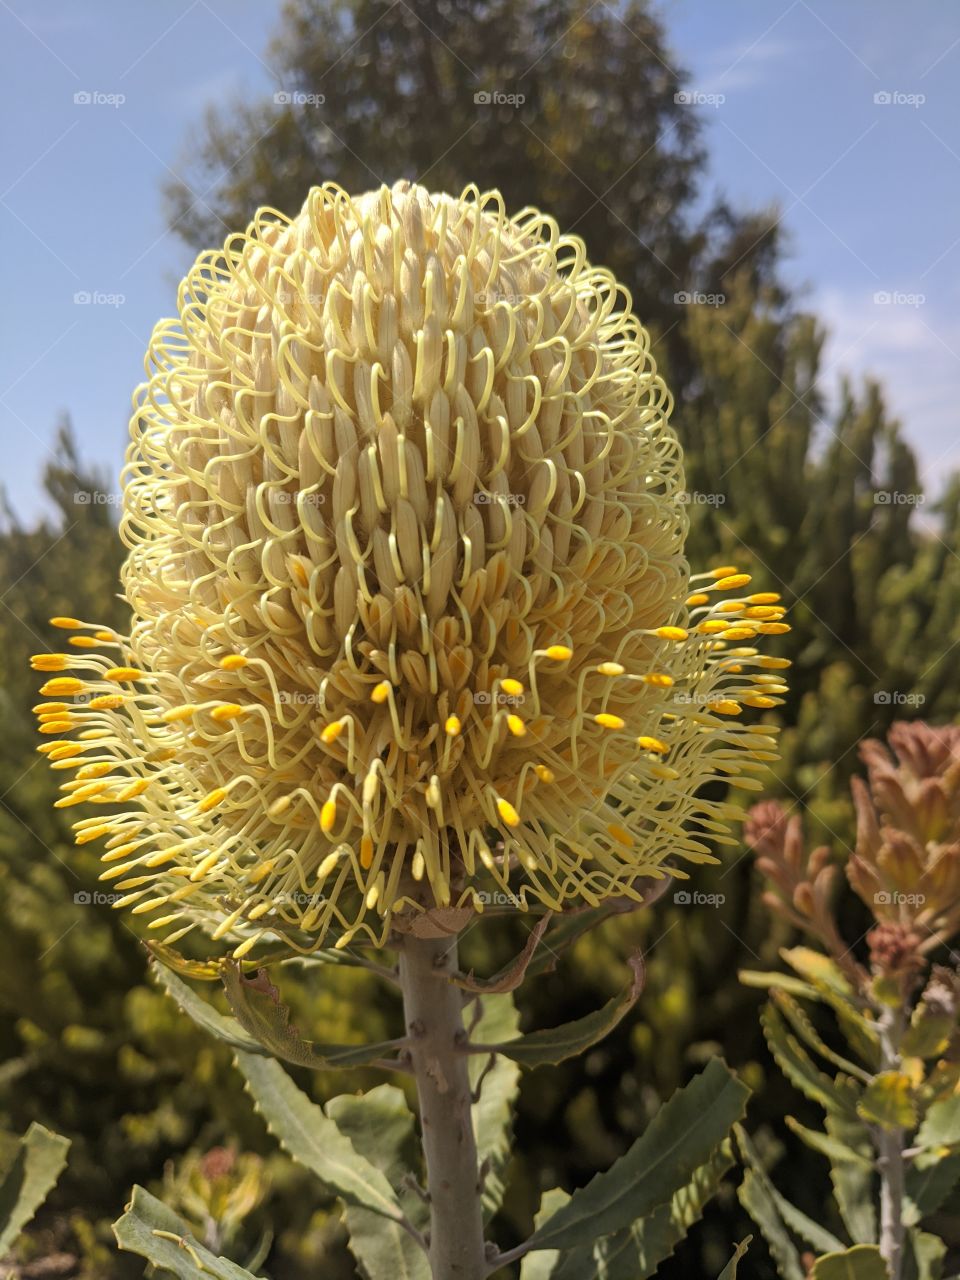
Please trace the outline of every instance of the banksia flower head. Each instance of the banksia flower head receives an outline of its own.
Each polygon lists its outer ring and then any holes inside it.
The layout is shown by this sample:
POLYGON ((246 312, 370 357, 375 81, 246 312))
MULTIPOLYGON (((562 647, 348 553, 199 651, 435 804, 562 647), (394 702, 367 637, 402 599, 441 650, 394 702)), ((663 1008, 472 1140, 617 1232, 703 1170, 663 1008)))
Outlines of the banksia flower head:
POLYGON ((933 727, 920 722, 899 722, 889 728, 888 748, 878 740, 864 741, 859 752, 867 767, 868 781, 852 780, 857 816, 856 852, 848 864, 848 875, 854 889, 879 920, 913 926, 921 933, 926 951, 960 929, 960 726, 933 727))
POLYGON ((750 790, 775 744, 765 728, 737 722, 742 708, 777 706, 785 660, 759 657, 750 641, 787 630, 776 595, 737 595, 750 579, 728 565, 700 575, 690 596, 681 449, 668 421, 670 399, 624 289, 549 218, 531 208, 510 219, 497 192, 438 196, 404 183, 354 198, 331 184, 313 190, 295 220, 266 210, 219 252, 203 253, 179 290, 179 319, 156 327, 132 425, 121 533, 130 549, 122 580, 134 617, 129 638, 64 618, 75 652, 36 659, 52 677, 40 717, 57 742, 43 746, 58 769, 78 769, 61 804, 108 804, 111 815, 78 822, 78 841, 105 840, 107 871, 130 906, 174 942, 195 926, 240 941, 235 956, 280 933, 307 950, 331 928, 342 945, 361 929, 375 941, 422 909, 480 910, 493 892, 552 907, 639 892, 638 877, 663 874, 664 858, 711 861, 710 842, 721 838, 731 806, 700 798, 703 784, 719 778, 750 790))

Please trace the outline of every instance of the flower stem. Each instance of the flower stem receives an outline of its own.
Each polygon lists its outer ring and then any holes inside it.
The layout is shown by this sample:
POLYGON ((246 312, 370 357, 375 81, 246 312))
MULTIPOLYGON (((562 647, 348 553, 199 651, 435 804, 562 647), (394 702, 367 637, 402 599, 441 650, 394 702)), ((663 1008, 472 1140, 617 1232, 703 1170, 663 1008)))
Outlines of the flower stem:
MULTIPOLYGON (((903 1220, 905 1131, 901 1128, 879 1131, 877 1141, 878 1162, 881 1181, 880 1224, 880 1253, 887 1265, 890 1280, 901 1280, 903 1259, 904 1224, 903 1220)), ((902 1008, 885 1010, 880 1022, 880 1033, 882 1064, 884 1070, 895 1070, 900 1064, 900 1043, 904 1021, 902 1008)))
POLYGON ((429 1256, 433 1280, 481 1280, 487 1274, 477 1155, 471 1119, 471 1094, 465 1040, 462 991, 447 979, 458 963, 455 938, 427 939, 406 935, 401 948, 399 969, 410 1054, 417 1084, 431 1218, 429 1256))

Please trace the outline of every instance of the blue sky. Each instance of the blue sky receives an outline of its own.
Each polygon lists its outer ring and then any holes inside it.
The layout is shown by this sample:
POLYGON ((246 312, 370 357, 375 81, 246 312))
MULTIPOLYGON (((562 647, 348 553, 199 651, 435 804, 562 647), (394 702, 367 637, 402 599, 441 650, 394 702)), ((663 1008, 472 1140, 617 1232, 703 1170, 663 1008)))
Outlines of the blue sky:
MULTIPOLYGON (((709 185, 738 205, 780 204, 791 251, 787 272, 832 330, 825 358, 828 386, 844 371, 879 375, 934 488, 960 459, 954 406, 960 381, 960 9, 935 0, 821 0, 663 0, 659 5, 676 59, 689 70, 711 157, 709 185)), ((0 378, 0 414, 6 447, 4 481, 18 511, 28 520, 41 510, 38 483, 60 413, 70 412, 84 457, 117 475, 125 443, 130 394, 142 375, 142 357, 154 320, 173 311, 176 281, 190 262, 187 248, 165 227, 158 188, 181 161, 188 136, 206 105, 281 88, 262 58, 280 0, 170 0, 149 6, 117 0, 46 0, 43 6, 0 0, 0 26, 9 61, 2 86, 4 163, 0 209, 8 286, 0 378)))

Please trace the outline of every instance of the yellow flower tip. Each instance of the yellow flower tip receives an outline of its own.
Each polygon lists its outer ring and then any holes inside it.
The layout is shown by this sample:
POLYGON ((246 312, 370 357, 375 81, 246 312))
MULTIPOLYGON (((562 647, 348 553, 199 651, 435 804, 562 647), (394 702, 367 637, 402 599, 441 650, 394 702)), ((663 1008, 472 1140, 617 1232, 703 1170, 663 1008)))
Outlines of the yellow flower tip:
POLYGON ((526 735, 527 729, 525 724, 521 717, 515 714, 511 714, 507 716, 507 725, 510 732, 513 736, 522 737, 526 735))
POLYGON ((99 642, 95 637, 87 636, 75 636, 68 639, 68 643, 76 648, 87 649, 93 649, 99 647, 99 642))
POLYGON ((113 766, 113 762, 104 761, 93 763, 83 766, 77 770, 76 777, 77 780, 86 779, 93 779, 100 778, 111 772, 113 766))
POLYGON ((49 720, 41 723, 38 730, 41 734, 48 735, 62 734, 71 728, 75 724, 75 720, 71 717, 54 720, 49 720))
POLYGON ((320 735, 321 740, 325 745, 330 745, 338 739, 345 727, 345 721, 342 719, 330 723, 323 728, 320 735))
POLYGON ((614 714, 605 712, 601 712, 596 714, 593 718, 596 724, 605 729, 614 730, 619 730, 624 728, 625 722, 622 718, 614 714))
POLYGON ((30 656, 30 665, 34 670, 46 672, 61 671, 66 669, 70 662, 69 655, 57 653, 45 653, 30 656))
POLYGON ((523 697, 525 690, 525 686, 518 680, 510 677, 500 680, 500 689, 509 696, 514 697, 523 697))
POLYGON ((197 807, 199 813, 207 813, 218 807, 226 798, 228 794, 227 788, 220 787, 214 789, 201 799, 197 807))
POLYGON ((227 722, 235 719, 245 714, 248 708, 234 703, 226 703, 214 708, 211 712, 211 718, 218 722, 227 722))
POLYGON ((636 740, 637 745, 641 750, 655 753, 664 754, 669 751, 669 746, 653 736, 641 735, 636 740))
POLYGON ((724 641, 731 641, 745 639, 750 639, 756 636, 758 632, 758 626, 737 625, 728 628, 724 633, 724 641))
POLYGON ((654 776, 664 780, 678 780, 682 776, 678 770, 670 766, 658 762, 650 766, 650 771, 654 776))
POLYGON ((720 590, 734 590, 748 585, 752 579, 750 574, 736 573, 720 577, 715 583, 715 589, 720 590))
POLYGON ((341 852, 337 850, 324 858, 321 862, 316 873, 316 882, 321 882, 329 876, 339 863, 341 859, 341 852))
POLYGON ((788 633, 791 629, 788 624, 780 622, 762 622, 757 625, 756 630, 761 634, 777 635, 788 633))
POLYGON ((506 825, 512 828, 516 828, 520 823, 520 818, 518 812, 510 802, 503 798, 498 797, 496 801, 496 807, 500 818, 506 825))
POLYGON ((280 817, 292 804, 292 797, 289 795, 284 795, 273 801, 267 808, 267 816, 272 819, 280 817))
POLYGON ((743 601, 734 599, 720 602, 717 607, 719 611, 728 614, 741 612, 745 608, 743 601))
POLYGON ((762 695, 747 694, 742 696, 741 700, 743 704, 755 708, 770 708, 781 704, 779 700, 774 698, 762 695))
POLYGON ((173 723, 190 719, 197 713, 198 707, 193 704, 186 704, 181 706, 172 708, 162 713, 161 720, 165 723, 173 723))
POLYGON ((229 654, 220 659, 219 667, 226 671, 236 671, 246 666, 249 660, 245 656, 238 654, 229 654))
POLYGON ((50 625, 61 629, 70 630, 81 629, 86 625, 81 621, 71 617, 63 616, 57 616, 49 619, 50 625))
POLYGON ((555 780, 555 773, 547 766, 539 763, 534 765, 534 772, 541 782, 550 783, 555 780))
POLYGON ((750 605, 768 605, 778 603, 781 599, 780 593, 772 592, 762 592, 752 594, 746 598, 750 605))
POLYGON ((120 666, 112 668, 104 673, 104 678, 109 681, 118 683, 139 681, 144 678, 144 673, 137 668, 120 666))
POLYGON ((367 870, 372 865, 374 853, 374 844, 373 840, 369 835, 365 834, 361 839, 360 846, 360 864, 362 869, 367 870))
POLYGON ((720 699, 708 703, 709 709, 717 714, 733 716, 739 715, 742 709, 740 703, 731 699, 720 699))
POLYGON ((460 719, 455 715, 451 715, 447 717, 444 726, 445 732, 449 737, 454 737, 460 734, 462 727, 460 719))
POLYGON ((150 784, 148 779, 138 779, 127 786, 116 796, 117 802, 125 802, 137 798, 147 790, 150 784))
POLYGON ((84 690, 85 686, 83 681, 74 677, 58 677, 45 683, 40 690, 41 696, 58 696, 62 695, 69 696, 77 694, 84 690))
POLYGON ((709 571, 709 575, 716 579, 720 579, 740 575, 737 566, 724 565, 713 569, 709 571))
POLYGON ((759 659, 758 665, 769 670, 780 670, 789 668, 793 662, 789 659, 765 655, 759 659))
POLYGON ((75 834, 74 841, 77 846, 84 845, 100 838, 113 832, 113 827, 108 824, 99 824, 93 826, 87 827, 79 831, 75 834))
POLYGON ((684 604, 688 607, 692 607, 704 605, 709 603, 710 598, 706 593, 698 592, 688 596, 684 604))
POLYGON ((560 644, 554 644, 549 646, 544 650, 545 656, 554 661, 565 661, 569 659, 573 656, 573 650, 568 646, 560 644))
POLYGON ((98 630, 93 634, 96 640, 102 643, 113 643, 116 639, 115 633, 105 630, 98 630))
POLYGON ((388 680, 383 680, 374 686, 370 696, 372 701, 376 704, 382 704, 386 702, 390 694, 392 686, 388 680))
POLYGON ((674 685, 674 681, 673 677, 665 673, 647 673, 641 677, 642 682, 652 687, 669 688, 674 685))
POLYGON ((732 625, 728 622, 720 619, 708 619, 699 624, 696 629, 699 633, 708 635, 715 634, 719 634, 728 631, 732 625))
POLYGON ((617 677, 625 674, 625 668, 622 664, 612 661, 607 661, 600 663, 597 667, 597 672, 602 675, 610 677, 617 677))
POLYGON ((623 827, 617 824, 611 824, 607 825, 607 830, 614 840, 628 848, 633 848, 635 844, 635 840, 632 834, 623 827))
POLYGON ((675 641, 681 641, 687 639, 688 635, 688 630, 678 626, 667 625, 656 628, 654 633, 658 638, 675 641))
POLYGON ((326 834, 330 834, 335 824, 336 818, 336 803, 335 799, 331 798, 323 803, 321 810, 320 821, 321 830, 326 834))
POLYGON ((90 709, 95 710, 112 710, 121 706, 125 701, 125 695, 121 694, 113 694, 111 695, 101 695, 94 698, 87 704, 90 709))
POLYGON ((260 939, 261 934, 258 934, 253 937, 246 940, 233 950, 232 958, 238 960, 243 958, 250 952, 260 939))

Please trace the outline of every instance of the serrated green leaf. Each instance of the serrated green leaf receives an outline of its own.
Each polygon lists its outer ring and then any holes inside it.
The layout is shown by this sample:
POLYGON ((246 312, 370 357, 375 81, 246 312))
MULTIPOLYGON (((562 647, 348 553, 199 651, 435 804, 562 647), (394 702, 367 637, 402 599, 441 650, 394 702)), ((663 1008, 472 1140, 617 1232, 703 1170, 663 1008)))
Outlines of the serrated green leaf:
POLYGON ((738 1265, 740 1261, 745 1255, 752 1240, 752 1236, 748 1236, 736 1246, 735 1251, 730 1260, 719 1275, 718 1280, 737 1280, 738 1265))
POLYGON ((70 1140, 34 1122, 16 1145, 14 1158, 0 1180, 0 1255, 5 1255, 54 1187, 66 1163, 70 1140))
POLYGON ((789 1031, 783 1018, 771 1001, 765 1007, 761 1014, 761 1022, 767 1043, 774 1058, 788 1080, 808 1097, 817 1102, 827 1111, 840 1114, 855 1115, 855 1108, 846 1089, 819 1069, 793 1034, 789 1031))
POLYGON ((786 1124, 807 1146, 832 1161, 855 1164, 868 1170, 873 1168, 873 1158, 845 1145, 830 1134, 811 1129, 799 1123, 794 1117, 788 1115, 784 1117, 786 1124))
POLYGON ((932 1013, 928 1007, 921 1003, 914 1009, 910 1025, 907 1029, 901 1042, 901 1053, 908 1057, 931 1058, 940 1056, 947 1047, 955 1029, 955 1020, 951 1015, 932 1013))
POLYGON ((525 1067, 557 1064, 571 1057, 580 1055, 588 1048, 602 1040, 626 1015, 638 999, 643 983, 643 966, 640 956, 633 956, 629 961, 633 974, 631 982, 617 995, 601 1008, 581 1018, 559 1027, 530 1032, 502 1043, 478 1043, 474 1049, 500 1053, 525 1067))
POLYGON ((194 1238, 185 1224, 176 1214, 140 1186, 135 1186, 125 1213, 113 1226, 119 1249, 140 1255, 154 1265, 171 1272, 180 1280, 255 1280, 251 1273, 230 1260, 215 1256, 194 1238))
POLYGON ((949 1147, 960 1143, 960 1094, 930 1105, 916 1136, 916 1145, 926 1148, 949 1147))
POLYGON ((240 1026, 236 1019, 221 1014, 175 975, 168 967, 155 963, 151 967, 152 976, 174 1001, 183 1012, 187 1014, 196 1025, 213 1037, 236 1049, 255 1054, 265 1054, 264 1048, 240 1026))
POLYGON ((902 1280, 941 1280, 944 1258, 948 1249, 945 1242, 935 1235, 912 1228, 907 1233, 903 1255, 902 1280))
POLYGON ((790 966, 813 986, 820 998, 832 1007, 850 1046, 872 1069, 877 1070, 880 1064, 880 1049, 879 1038, 874 1025, 863 1013, 857 1002, 857 994, 840 968, 833 960, 809 948, 797 947, 784 950, 781 954, 790 966))
POLYGON ((889 1280, 889 1273, 877 1246, 860 1244, 844 1251, 827 1254, 816 1260, 811 1275, 813 1280, 889 1280))
POLYGON ((693 1174, 728 1135, 734 1123, 742 1117, 749 1091, 719 1058, 713 1058, 705 1070, 663 1104, 643 1134, 623 1157, 572 1196, 569 1202, 533 1233, 531 1240, 536 1248, 575 1248, 628 1227, 668 1201, 689 1182, 693 1174))
MULTIPOLYGON (((543 1249, 525 1255, 521 1261, 520 1280, 551 1280, 552 1271, 560 1257, 559 1250, 543 1249)), ((534 1219, 535 1228, 539 1227, 569 1201, 571 1195, 558 1187, 543 1193, 539 1208, 534 1219)))
POLYGON ((874 1077, 864 1091, 857 1105, 858 1115, 866 1122, 876 1124, 887 1131, 899 1128, 913 1129, 917 1121, 916 1108, 913 1098, 913 1085, 910 1077, 903 1073, 891 1070, 883 1072, 874 1077))
MULTIPOLYGON (((362 1095, 340 1095, 326 1104, 327 1116, 351 1142, 357 1153, 381 1171, 395 1191, 407 1218, 420 1232, 426 1228, 429 1216, 426 1204, 412 1191, 403 1192, 401 1182, 417 1152, 414 1118, 400 1089, 384 1084, 362 1095)), ((431 1280, 430 1266, 425 1252, 411 1234, 397 1223, 362 1208, 346 1205, 343 1220, 348 1232, 350 1248, 365 1274, 377 1279, 389 1276, 401 1280, 431 1280)))
POLYGON ((921 1153, 908 1166, 905 1176, 905 1197, 904 1218, 908 1225, 916 1226, 924 1218, 937 1210, 952 1192, 960 1179, 960 1154, 944 1155, 935 1150, 921 1153))
POLYGON ((774 990, 771 995, 778 1009, 793 1028, 794 1032, 811 1048, 821 1056, 847 1074, 855 1077, 866 1083, 871 1079, 870 1073, 831 1049, 823 1040, 804 1011, 788 993, 782 990, 774 990))
POLYGON ((304 1094, 275 1060, 238 1051, 236 1057, 237 1065, 246 1079, 249 1090, 269 1129, 292 1157, 313 1171, 323 1184, 349 1205, 355 1205, 394 1221, 401 1221, 402 1213, 397 1197, 382 1171, 362 1157, 351 1142, 321 1108, 304 1094))
POLYGON ((783 990, 794 996, 817 1001, 821 1000, 821 994, 815 986, 799 978, 776 971, 763 971, 743 970, 738 973, 738 979, 742 985, 755 989, 776 990, 783 990))
POLYGON ((252 980, 245 977, 239 965, 228 961, 221 966, 221 974, 227 998, 242 1029, 271 1056, 295 1065, 317 1070, 337 1069, 366 1064, 387 1058, 403 1041, 384 1042, 357 1046, 313 1043, 302 1039, 296 1027, 290 1024, 290 1010, 280 1001, 278 989, 271 984, 262 969, 252 980))
POLYGON ((662 1205, 627 1229, 594 1242, 592 1246, 566 1251, 549 1275, 549 1280, 646 1280, 654 1274, 662 1261, 669 1256, 701 1216, 706 1205, 715 1193, 724 1175, 734 1165, 729 1144, 725 1141, 709 1160, 696 1171, 688 1184, 674 1195, 670 1202, 662 1205))
POLYGON ((874 1244, 878 1240, 875 1201, 875 1155, 869 1133, 863 1123, 859 1119, 842 1116, 827 1116, 825 1123, 830 1138, 840 1143, 845 1150, 856 1151, 862 1158, 862 1163, 831 1158, 830 1176, 838 1209, 845 1226, 855 1244, 874 1244))
POLYGON ((773 1206, 787 1228, 817 1251, 828 1252, 844 1248, 843 1242, 797 1208, 780 1193, 767 1173, 746 1131, 739 1124, 735 1129, 736 1139, 746 1166, 753 1172, 763 1191, 765 1200, 773 1206))
POLYGON ((801 1263, 799 1254, 780 1215, 764 1181, 751 1169, 747 1169, 737 1193, 740 1203, 759 1228, 774 1260, 781 1280, 806 1280, 806 1273, 801 1263))
POLYGON ((851 984, 835 961, 821 952, 808 947, 798 946, 782 950, 781 954, 784 960, 804 979, 845 998, 852 998, 854 994, 851 984))
MULTIPOLYGON (((514 1105, 519 1087, 520 1068, 516 1063, 498 1054, 490 1069, 488 1060, 471 1054, 469 1065, 471 1087, 475 1091, 480 1082, 480 1095, 471 1112, 479 1162, 486 1167, 482 1193, 483 1210, 486 1219, 490 1219, 502 1203, 506 1188, 506 1171, 512 1156, 511 1130, 514 1105)), ((473 1033, 482 1040, 505 1041, 519 1034, 519 1014, 509 993, 481 996, 481 1015, 473 1033)))

